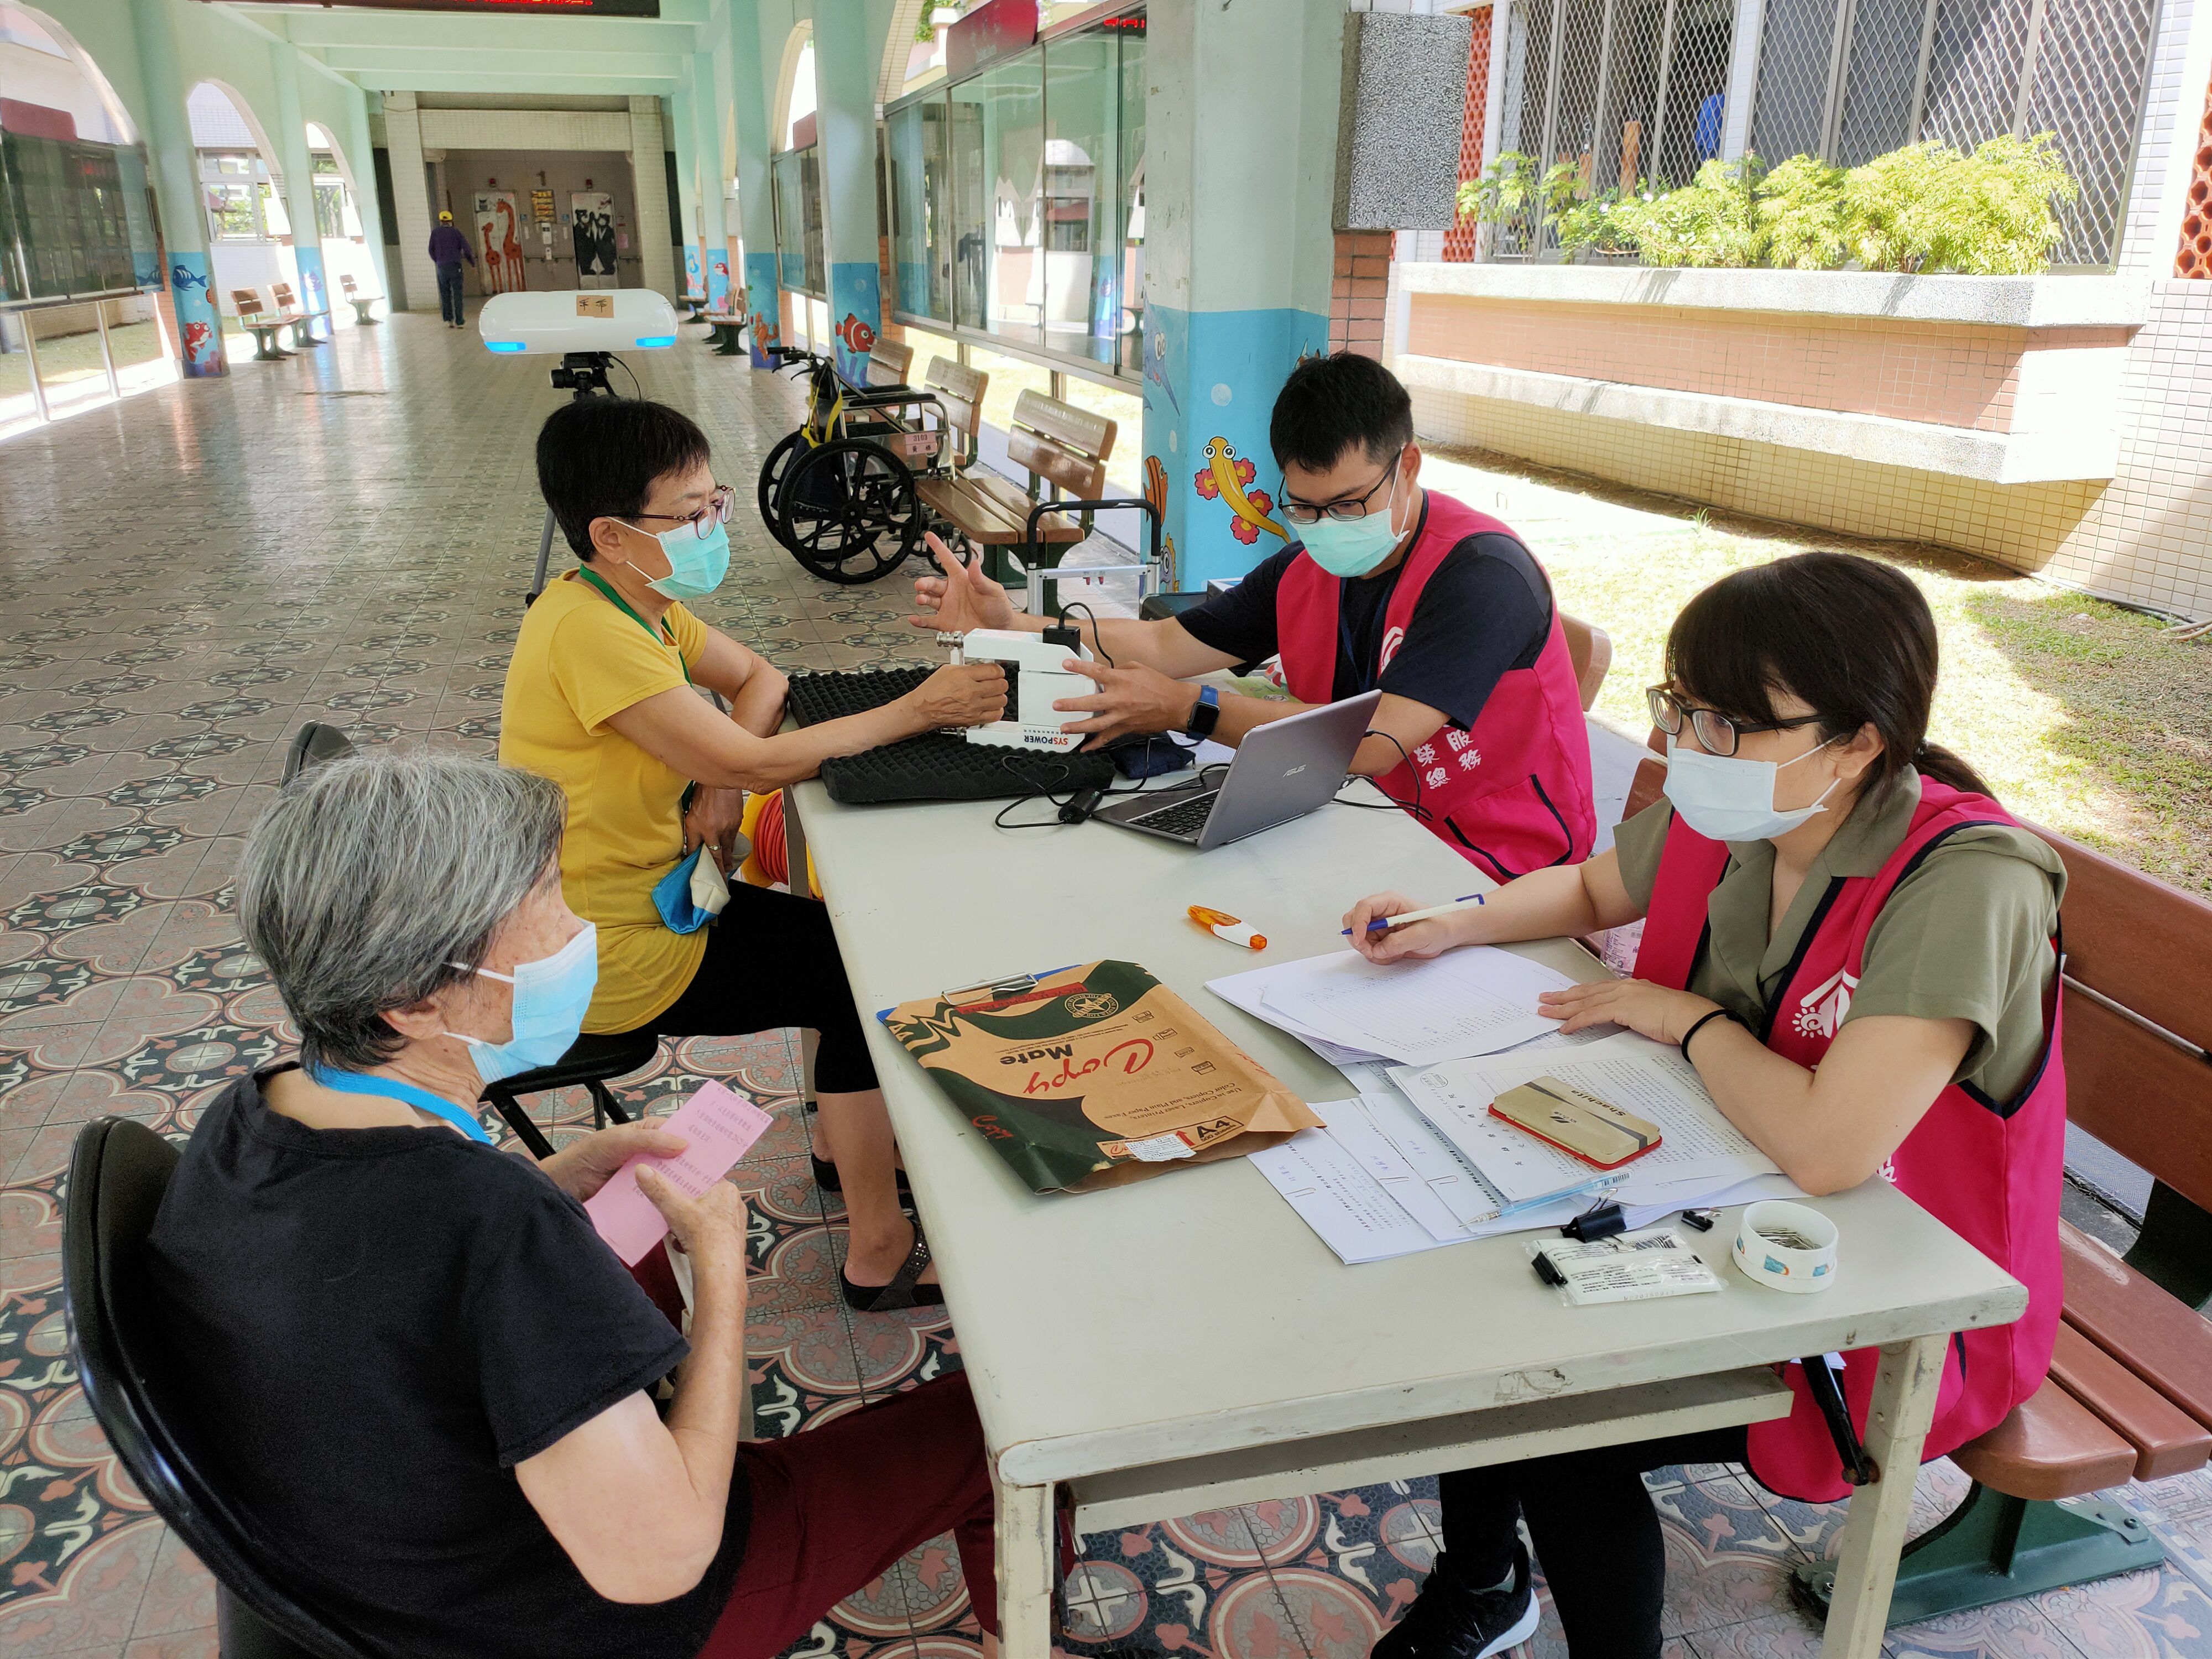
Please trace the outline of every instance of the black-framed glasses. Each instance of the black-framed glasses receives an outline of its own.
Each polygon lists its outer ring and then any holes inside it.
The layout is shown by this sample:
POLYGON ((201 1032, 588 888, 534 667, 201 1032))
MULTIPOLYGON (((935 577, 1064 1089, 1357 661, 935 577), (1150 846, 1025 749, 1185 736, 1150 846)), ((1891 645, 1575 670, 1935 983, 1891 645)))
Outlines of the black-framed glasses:
POLYGON ((1324 516, 1340 522, 1355 521, 1367 515, 1369 501, 1396 477, 1405 451, 1402 446, 1381 478, 1372 486, 1356 496, 1346 497, 1319 506, 1295 501, 1286 495, 1278 507, 1285 518, 1293 524, 1311 525, 1324 516))
POLYGON ((717 485, 707 505, 693 514, 684 515, 641 513, 635 515, 638 519, 663 520, 676 523, 689 523, 696 534, 704 539, 715 526, 728 524, 734 512, 735 493, 732 487, 717 485))
POLYGON ((1817 714, 1761 723, 1741 722, 1718 710, 1686 704, 1667 685, 1656 685, 1647 689, 1647 702, 1653 723, 1665 734, 1678 737, 1686 722, 1701 749, 1717 757, 1734 757, 1741 735, 1794 729, 1821 721, 1824 717, 1817 714))

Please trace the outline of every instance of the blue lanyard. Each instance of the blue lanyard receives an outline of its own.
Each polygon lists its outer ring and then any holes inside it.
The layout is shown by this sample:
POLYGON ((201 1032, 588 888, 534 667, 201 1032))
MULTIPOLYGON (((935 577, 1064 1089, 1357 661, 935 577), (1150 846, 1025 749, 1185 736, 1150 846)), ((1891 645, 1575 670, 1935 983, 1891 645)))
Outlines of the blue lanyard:
POLYGON ((312 1079, 320 1086, 340 1092, 388 1097, 435 1115, 477 1141, 488 1146, 496 1144, 476 1118, 451 1102, 416 1086, 393 1079, 326 1068, 310 1073, 312 1079))

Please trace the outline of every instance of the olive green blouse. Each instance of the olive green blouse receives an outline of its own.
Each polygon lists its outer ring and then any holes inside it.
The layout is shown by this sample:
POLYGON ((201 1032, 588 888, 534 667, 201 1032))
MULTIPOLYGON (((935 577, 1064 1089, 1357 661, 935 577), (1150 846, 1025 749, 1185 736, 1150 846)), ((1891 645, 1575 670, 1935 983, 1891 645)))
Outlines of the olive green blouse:
MULTIPOLYGON (((1893 890, 1871 928, 1845 1021, 1877 1015, 1966 1019, 1976 1034, 1954 1078, 2000 1102, 2010 1101, 2030 1081, 2044 1044, 2044 1006, 2057 963, 2051 942, 2066 875, 2056 851, 2029 831, 1996 825, 1964 829, 1946 838, 1893 890)), ((1921 796, 1919 775, 1909 768, 1881 797, 1861 799, 1814 863, 1778 927, 1769 933, 1775 852, 1770 842, 1729 842, 1729 862, 1708 902, 1709 933, 1686 988, 1762 1030, 1810 918, 1833 878, 1875 875, 1905 840, 1921 796)), ((1673 813, 1663 799, 1619 826, 1614 842, 1621 878, 1638 909, 1647 909, 1673 813)))

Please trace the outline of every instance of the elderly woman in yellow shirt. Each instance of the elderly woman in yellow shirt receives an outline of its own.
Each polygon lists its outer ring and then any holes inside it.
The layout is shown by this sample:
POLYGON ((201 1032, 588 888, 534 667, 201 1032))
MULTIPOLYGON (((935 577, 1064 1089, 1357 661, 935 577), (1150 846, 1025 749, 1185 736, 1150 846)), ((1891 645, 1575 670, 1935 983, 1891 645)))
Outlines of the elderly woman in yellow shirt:
POLYGON ((702 622, 682 603, 712 592, 726 572, 732 492, 714 481, 706 436, 681 412, 647 401, 596 398, 564 405, 544 423, 536 450, 540 487, 580 566, 548 586, 525 617, 508 670, 501 714, 501 761, 559 781, 568 802, 560 870, 568 907, 599 927, 600 970, 585 1031, 726 1036, 793 1025, 817 1031, 818 1127, 846 1200, 850 1230, 842 1291, 852 1307, 878 1311, 939 1302, 927 1242, 898 1202, 894 1138, 825 909, 811 899, 739 884, 711 926, 672 888, 671 876, 696 848, 726 865, 746 789, 769 790, 814 775, 821 762, 944 726, 976 724, 999 717, 1006 688, 997 667, 947 667, 890 706, 780 735, 787 680, 753 651, 702 622), (695 688, 719 692, 732 705, 726 719, 695 688))

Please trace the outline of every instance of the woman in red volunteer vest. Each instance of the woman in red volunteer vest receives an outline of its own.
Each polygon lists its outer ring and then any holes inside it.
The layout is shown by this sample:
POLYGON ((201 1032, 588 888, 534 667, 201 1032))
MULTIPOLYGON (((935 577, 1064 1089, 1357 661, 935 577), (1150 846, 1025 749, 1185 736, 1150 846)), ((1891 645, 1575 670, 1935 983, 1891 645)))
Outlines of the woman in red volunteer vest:
MULTIPOLYGON (((1069 664, 1099 683, 1097 693, 1053 704, 1087 717, 1066 729, 1087 733, 1093 746, 1127 733, 1180 732, 1234 746, 1260 724, 1376 690, 1382 694, 1351 770, 1370 777, 1494 880, 1587 857, 1595 834, 1586 726, 1550 583, 1534 558, 1505 525, 1421 485, 1409 394, 1381 363, 1352 353, 1305 360, 1290 374, 1271 411, 1269 442, 1283 478, 1279 502, 1253 487, 1253 463, 1222 446, 1197 474, 1202 494, 1237 493, 1255 518, 1212 507, 1256 544, 1263 530, 1287 540, 1231 588, 1171 619, 1086 618, 1083 634, 1099 659, 1069 664), (1293 702, 1197 685, 1195 677, 1278 656, 1293 702)), ((1054 618, 1019 615, 978 563, 962 570, 939 550, 941 571, 917 580, 918 626, 1043 629, 1054 618)))
MULTIPOLYGON (((1954 1344, 1924 1455, 1939 1456, 1992 1427, 2039 1385, 2050 1363, 2061 1297, 2057 1224, 2065 1106, 2056 1017, 2056 930, 2064 869, 2048 845, 2017 825, 1966 764, 1924 739, 1938 662, 1936 629, 1919 589, 1894 568, 1850 555, 1814 552, 1730 574, 1694 598, 1669 633, 1667 682, 1650 693, 1654 721, 1669 736, 1668 797, 1618 829, 1615 848, 1576 867, 1540 871, 1503 887, 1481 907, 1367 938, 1368 922, 1434 901, 1385 893, 1360 901, 1346 921, 1371 960, 1431 957, 1457 945, 1587 933, 1645 919, 1635 976, 1545 996, 1565 1030, 1610 1021, 1681 1047, 1722 1110, 1806 1190, 1818 1195, 1884 1176, 2029 1286, 2029 1310, 2015 1325, 1964 1333, 1954 1344)), ((1784 1496, 1831 1501, 1847 1492, 1833 1440, 1791 1365, 1797 1409, 1782 1421, 1446 1474, 1440 1482, 1445 1549, 1415 1604, 1375 1649, 1387 1659, 1480 1659, 1527 1638, 1537 1619, 1516 1519, 1524 1516, 1574 1654, 1593 1659, 1656 1659, 1665 1561, 1644 1472, 1683 1463, 1733 1462, 1784 1496)), ((1863 1430, 1876 1364, 1871 1352, 1847 1356, 1844 1395, 1863 1430)))

